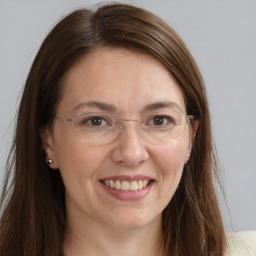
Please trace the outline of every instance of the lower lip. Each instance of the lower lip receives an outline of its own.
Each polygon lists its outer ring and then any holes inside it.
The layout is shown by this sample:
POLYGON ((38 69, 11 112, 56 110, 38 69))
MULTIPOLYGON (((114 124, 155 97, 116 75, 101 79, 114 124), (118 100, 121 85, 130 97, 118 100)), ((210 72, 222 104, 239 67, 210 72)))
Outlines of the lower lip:
POLYGON ((105 190, 110 194, 116 198, 123 201, 134 201, 139 200, 147 196, 149 193, 154 183, 153 181, 146 187, 140 190, 136 191, 123 191, 114 189, 109 187, 102 183, 101 183, 105 190))

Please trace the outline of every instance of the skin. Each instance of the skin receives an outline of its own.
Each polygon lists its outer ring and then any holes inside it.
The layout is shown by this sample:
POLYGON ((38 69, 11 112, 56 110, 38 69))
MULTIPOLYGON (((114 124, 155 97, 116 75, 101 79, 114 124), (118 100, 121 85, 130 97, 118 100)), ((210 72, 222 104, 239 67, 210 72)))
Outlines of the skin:
MULTIPOLYGON (((164 143, 150 143, 141 137, 136 129, 125 128, 113 142, 102 145, 89 145, 80 141, 75 135, 70 124, 56 119, 50 132, 45 130, 44 141, 44 148, 48 158, 53 160, 51 168, 60 170, 66 190, 67 231, 64 249, 67 255, 138 255, 162 255, 161 248, 161 213, 171 199, 179 183, 184 165, 189 159, 191 148, 189 125, 180 136, 164 143), (106 192, 99 180, 115 175, 144 175, 152 177, 154 182, 148 195, 140 200, 130 201, 123 201, 116 198, 106 192)), ((185 105, 182 93, 177 83, 164 66, 157 60, 146 54, 121 48, 108 48, 104 47, 91 52, 77 62, 67 74, 63 96, 57 109, 56 117, 69 117, 76 113, 90 111, 99 111, 96 107, 84 107, 72 112, 75 106, 82 102, 95 101, 114 105, 118 114, 125 118, 140 119, 140 112, 145 105, 165 101, 173 101, 185 112, 185 105)))

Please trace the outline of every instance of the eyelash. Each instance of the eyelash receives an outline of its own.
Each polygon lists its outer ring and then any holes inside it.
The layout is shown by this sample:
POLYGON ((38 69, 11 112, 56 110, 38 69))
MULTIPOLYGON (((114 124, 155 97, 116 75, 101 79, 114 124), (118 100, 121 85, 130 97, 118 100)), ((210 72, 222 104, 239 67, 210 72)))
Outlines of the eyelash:
MULTIPOLYGON (((146 125, 163 127, 171 123, 172 125, 174 122, 174 121, 172 117, 165 115, 155 115, 151 117, 150 117, 146 123, 145 123, 146 125), (157 124, 153 122, 158 120, 159 118, 162 123, 158 124, 157 124)), ((100 116, 91 116, 93 117, 88 117, 80 122, 80 125, 84 125, 85 124, 90 126, 91 127, 97 127, 99 128, 106 125, 111 126, 111 124, 112 122, 107 120, 107 118, 100 116), (100 121, 99 125, 95 125, 90 122, 94 121, 94 120, 98 121, 99 119, 100 121), (102 123, 103 121, 103 125, 102 123)))
POLYGON ((163 124, 158 125, 154 123, 154 124, 151 125, 158 126, 164 126, 169 124, 170 123, 174 123, 173 118, 169 117, 171 116, 163 115, 156 115, 154 116, 153 116, 150 118, 148 123, 152 122, 150 121, 154 122, 154 119, 156 122, 156 119, 163 119, 160 121, 163 121, 163 124))
POLYGON ((80 123, 82 125, 86 124, 90 126, 91 127, 100 127, 103 125, 101 125, 103 121, 108 125, 111 125, 111 122, 107 121, 106 118, 99 116, 93 116, 91 117, 87 117, 87 118, 82 120, 80 123), (93 120, 97 120, 97 119, 101 121, 100 125, 94 125, 91 123, 93 120))

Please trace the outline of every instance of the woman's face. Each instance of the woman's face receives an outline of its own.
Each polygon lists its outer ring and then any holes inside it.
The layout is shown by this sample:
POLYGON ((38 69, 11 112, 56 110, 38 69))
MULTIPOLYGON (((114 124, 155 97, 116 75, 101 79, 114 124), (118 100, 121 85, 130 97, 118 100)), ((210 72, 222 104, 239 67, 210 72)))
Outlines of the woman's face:
POLYGON ((124 128, 111 140, 106 141, 103 135, 96 144, 92 139, 102 126, 108 129, 113 125, 104 119, 86 120, 85 126, 90 126, 83 131, 89 135, 82 139, 81 130, 75 131, 75 125, 55 118, 51 132, 46 132, 44 147, 48 158, 53 160, 52 169, 59 168, 66 190, 66 203, 68 222, 93 223, 118 229, 130 229, 152 224, 161 220, 161 213, 172 198, 180 181, 184 164, 189 158, 191 145, 187 123, 181 133, 173 137, 162 131, 164 138, 157 139, 155 135, 150 136, 152 131, 147 131, 148 127, 152 127, 157 130, 171 120, 155 116, 173 113, 180 117, 186 117, 183 95, 176 82, 163 65, 157 60, 146 54, 121 48, 109 48, 105 47, 91 52, 77 62, 68 73, 66 78, 63 96, 57 109, 56 116, 60 118, 67 119, 79 113, 86 112, 100 112, 100 115, 108 118, 109 113, 118 115, 125 119, 132 119, 124 122, 124 128), (132 121, 146 118, 143 124, 145 131, 138 128, 138 121, 132 121), (87 129, 93 129, 91 137, 88 133, 87 129))

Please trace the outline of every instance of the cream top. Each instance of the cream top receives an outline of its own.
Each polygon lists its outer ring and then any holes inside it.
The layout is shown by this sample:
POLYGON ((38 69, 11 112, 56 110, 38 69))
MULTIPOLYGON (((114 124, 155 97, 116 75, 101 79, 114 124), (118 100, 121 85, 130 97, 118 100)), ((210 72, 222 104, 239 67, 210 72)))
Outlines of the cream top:
POLYGON ((256 231, 244 231, 246 232, 228 233, 227 234, 227 241, 228 245, 227 252, 226 256, 256 256, 256 231))

